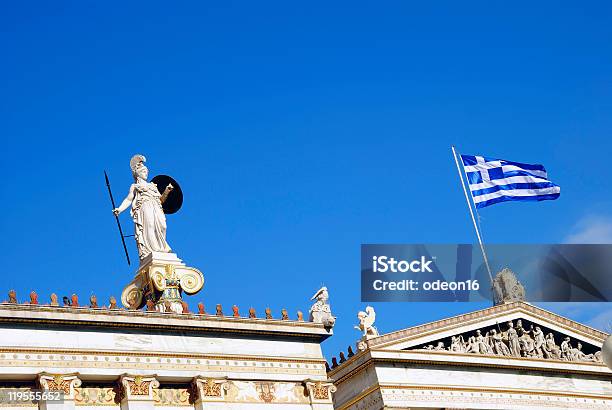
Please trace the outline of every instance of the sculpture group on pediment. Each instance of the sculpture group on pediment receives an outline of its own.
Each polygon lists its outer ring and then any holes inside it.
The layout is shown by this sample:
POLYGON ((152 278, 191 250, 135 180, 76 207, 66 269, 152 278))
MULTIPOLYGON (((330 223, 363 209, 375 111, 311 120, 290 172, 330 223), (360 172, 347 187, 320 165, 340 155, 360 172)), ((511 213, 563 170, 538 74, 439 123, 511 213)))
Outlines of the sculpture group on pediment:
POLYGON ((559 346, 552 331, 545 333, 540 326, 529 325, 527 330, 520 319, 515 322, 510 321, 505 325, 506 329, 502 332, 501 327, 484 330, 479 329, 474 332, 470 332, 450 337, 450 346, 445 346, 444 340, 416 348, 425 350, 440 351, 447 351, 459 353, 466 353, 512 357, 521 357, 580 362, 602 362, 601 350, 591 353, 584 352, 582 342, 573 343, 570 337, 564 336, 559 346))

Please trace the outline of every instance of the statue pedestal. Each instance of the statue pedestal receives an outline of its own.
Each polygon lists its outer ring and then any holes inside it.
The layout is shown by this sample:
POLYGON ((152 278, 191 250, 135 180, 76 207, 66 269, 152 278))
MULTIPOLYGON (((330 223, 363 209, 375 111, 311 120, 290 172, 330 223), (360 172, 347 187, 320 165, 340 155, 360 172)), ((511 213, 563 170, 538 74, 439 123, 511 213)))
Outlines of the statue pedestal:
POLYGON ((174 253, 167 253, 153 252, 140 261, 140 266, 133 281, 128 284, 124 290, 121 298, 123 305, 130 309, 139 309, 146 305, 153 304, 155 310, 162 312, 171 311, 177 313, 183 313, 182 292, 194 294, 201 290, 204 284, 203 274, 195 268, 186 266, 174 253))
POLYGON ((175 253, 153 252, 144 257, 144 259, 140 260, 139 270, 143 269, 150 265, 155 264, 159 265, 168 264, 180 266, 185 266, 181 259, 179 259, 175 253))

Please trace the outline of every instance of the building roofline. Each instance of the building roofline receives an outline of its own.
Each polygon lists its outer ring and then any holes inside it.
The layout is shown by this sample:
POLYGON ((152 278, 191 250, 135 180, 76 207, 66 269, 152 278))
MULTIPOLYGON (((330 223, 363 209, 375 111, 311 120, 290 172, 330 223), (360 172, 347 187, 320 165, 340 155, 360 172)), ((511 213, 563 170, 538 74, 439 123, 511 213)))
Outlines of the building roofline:
POLYGON ((76 326, 119 328, 152 329, 170 332, 181 331, 189 331, 209 333, 227 333, 260 335, 314 339, 320 343, 332 335, 334 331, 326 329, 321 323, 290 320, 239 317, 186 313, 182 314, 147 311, 81 307, 62 307, 46 305, 36 305, 1 303, 0 308, 0 323, 37 324, 42 324, 62 326, 76 326))

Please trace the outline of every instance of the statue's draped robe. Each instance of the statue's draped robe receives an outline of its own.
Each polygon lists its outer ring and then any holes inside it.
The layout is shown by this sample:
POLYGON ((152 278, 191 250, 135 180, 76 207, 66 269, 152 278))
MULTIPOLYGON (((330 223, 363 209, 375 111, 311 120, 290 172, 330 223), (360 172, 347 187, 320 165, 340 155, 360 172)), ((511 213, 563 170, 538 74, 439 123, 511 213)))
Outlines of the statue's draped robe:
POLYGON ((152 252, 170 252, 171 248, 166 241, 166 220, 160 200, 161 196, 155 184, 148 182, 134 184, 134 196, 131 208, 131 213, 135 226, 135 237, 139 253, 139 256, 141 260, 152 252))
POLYGON ((507 332, 508 341, 509 345, 509 349, 513 356, 517 357, 521 357, 521 353, 520 344, 517 331, 514 328, 510 327, 507 332))

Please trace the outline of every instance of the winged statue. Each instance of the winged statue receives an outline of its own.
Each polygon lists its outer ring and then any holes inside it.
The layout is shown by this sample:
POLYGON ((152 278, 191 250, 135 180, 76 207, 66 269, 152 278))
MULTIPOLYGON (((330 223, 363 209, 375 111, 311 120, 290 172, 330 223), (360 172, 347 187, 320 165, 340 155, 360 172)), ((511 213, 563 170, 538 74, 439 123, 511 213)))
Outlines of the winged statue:
POLYGON ((364 338, 369 338, 379 336, 379 332, 373 325, 375 321, 376 315, 373 307, 367 306, 364 311, 360 311, 357 316, 359 321, 359 325, 354 328, 361 330, 364 338))

